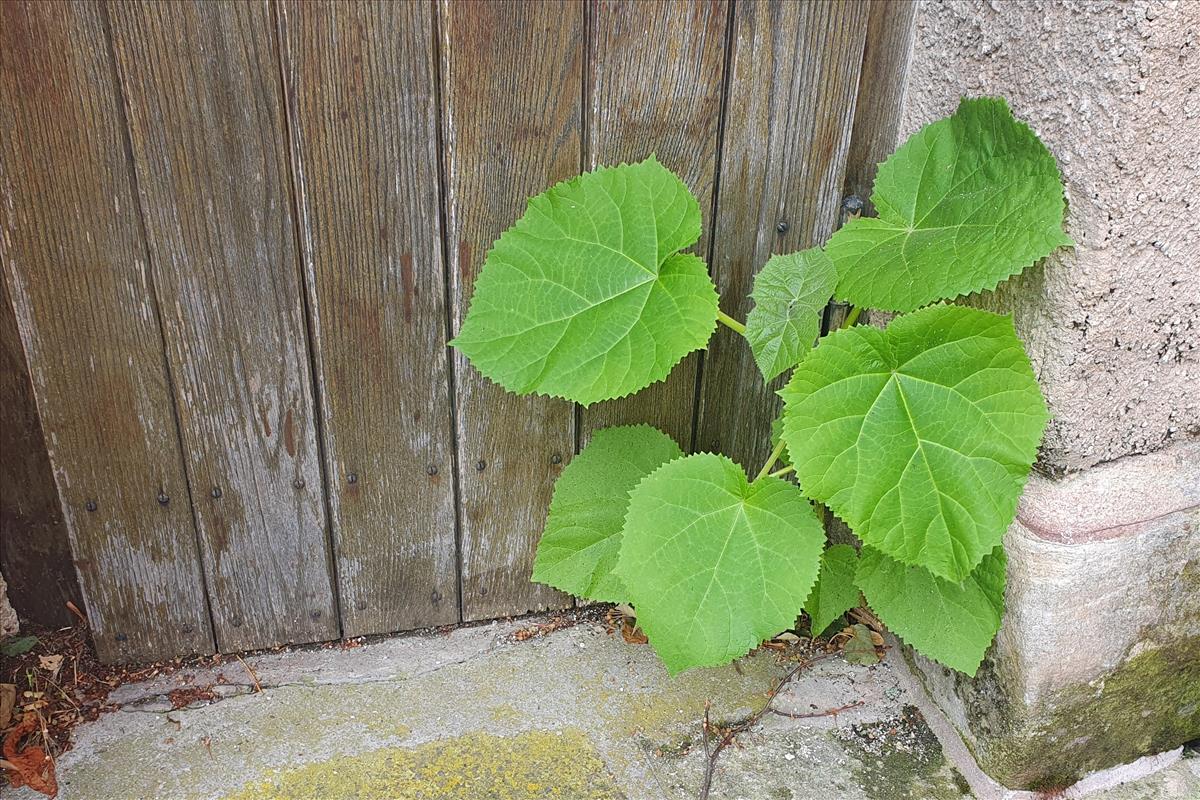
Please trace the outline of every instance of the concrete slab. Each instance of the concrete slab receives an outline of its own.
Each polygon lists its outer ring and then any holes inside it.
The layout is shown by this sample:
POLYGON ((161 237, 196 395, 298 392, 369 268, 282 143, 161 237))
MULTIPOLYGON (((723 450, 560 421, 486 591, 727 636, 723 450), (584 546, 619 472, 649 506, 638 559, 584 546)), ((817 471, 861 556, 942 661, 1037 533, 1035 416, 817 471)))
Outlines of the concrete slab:
MULTIPOLYGON (((669 679, 649 647, 630 645, 592 621, 523 642, 513 638, 530 620, 390 639, 349 650, 327 649, 247 657, 264 690, 256 693, 249 672, 237 661, 120 688, 113 697, 125 707, 77 730, 75 748, 58 761, 61 800, 357 798, 563 798, 661 800, 696 797, 705 764, 700 729, 705 701, 711 701, 713 722, 742 720, 766 703, 768 689, 794 663, 786 653, 762 652, 734 666, 691 671, 669 679), (213 686, 219 700, 173 711, 164 694, 183 685, 213 686)), ((803 713, 862 703, 834 717, 794 719, 769 714, 722 755, 711 797, 781 800, 971 797, 971 790, 916 706, 924 702, 898 658, 872 667, 852 666, 837 657, 815 664, 775 701, 780 710, 803 713)), ((1200 761, 1191 758, 1108 796, 1114 800, 1200 797, 1200 761)), ((38 796, 26 790, 6 790, 5 798, 32 800, 38 796)))

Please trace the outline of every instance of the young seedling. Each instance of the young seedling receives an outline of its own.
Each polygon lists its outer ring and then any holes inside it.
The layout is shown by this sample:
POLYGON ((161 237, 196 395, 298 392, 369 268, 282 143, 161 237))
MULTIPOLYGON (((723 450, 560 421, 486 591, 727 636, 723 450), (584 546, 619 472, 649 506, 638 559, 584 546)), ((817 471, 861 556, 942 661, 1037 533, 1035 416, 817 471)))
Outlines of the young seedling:
POLYGON ((790 370, 772 454, 753 477, 720 453, 685 454, 669 436, 647 425, 598 430, 557 481, 532 578, 582 597, 635 605, 639 624, 670 672, 729 662, 793 623, 803 607, 817 634, 864 596, 875 614, 906 643, 951 668, 974 675, 1001 622, 1005 575, 1002 537, 1012 520, 1049 415, 1011 317, 942 301, 990 288, 1071 241, 1063 232, 1064 196, 1054 157, 1000 98, 964 99, 954 115, 922 128, 880 166, 871 198, 879 217, 852 219, 821 248, 772 257, 758 273, 752 295, 756 305, 744 324, 723 314, 705 262, 686 250, 701 236, 700 205, 680 180, 655 160, 594 170, 532 197, 526 213, 494 244, 476 284, 468 314, 454 343, 484 375, 515 393, 552 395, 586 405, 627 395, 665 378, 684 355, 706 346, 718 322, 744 336, 766 381, 790 370), (864 307, 901 313, 884 329, 850 325, 818 339, 820 313, 831 297, 852 304, 851 322, 864 307), (862 547, 826 546, 814 502, 824 504, 853 530, 862 547))

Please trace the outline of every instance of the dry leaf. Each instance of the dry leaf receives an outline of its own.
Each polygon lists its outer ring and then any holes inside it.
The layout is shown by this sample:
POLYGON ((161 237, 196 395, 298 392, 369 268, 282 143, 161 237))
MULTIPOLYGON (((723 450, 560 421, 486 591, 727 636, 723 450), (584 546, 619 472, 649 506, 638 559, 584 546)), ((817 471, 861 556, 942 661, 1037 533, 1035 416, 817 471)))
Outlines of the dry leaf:
POLYGON ((16 701, 16 686, 13 684, 0 684, 0 730, 6 729, 12 720, 12 713, 14 709, 16 701))
POLYGON ((63 655, 59 654, 45 656, 39 656, 39 665, 41 669, 50 673, 52 681, 56 680, 64 659, 63 655))
POLYGON ((648 640, 645 634, 634 624, 627 618, 623 622, 621 632, 625 641, 630 644, 646 644, 648 640))
POLYGON ((53 798, 57 795, 57 786, 54 763, 42 747, 30 744, 22 750, 19 747, 22 739, 32 732, 39 730, 40 724, 36 714, 27 712, 18 726, 8 733, 3 742, 3 754, 6 774, 11 785, 16 788, 26 785, 32 789, 53 798))

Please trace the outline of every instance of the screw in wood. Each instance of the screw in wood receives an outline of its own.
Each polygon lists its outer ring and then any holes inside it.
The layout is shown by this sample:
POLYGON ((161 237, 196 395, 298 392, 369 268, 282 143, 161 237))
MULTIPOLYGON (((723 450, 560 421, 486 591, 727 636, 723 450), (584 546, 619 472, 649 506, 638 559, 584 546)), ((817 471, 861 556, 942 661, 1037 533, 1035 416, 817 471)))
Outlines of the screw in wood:
POLYGON ((157 496, 157 501, 162 505, 168 505, 170 497, 164 492, 160 490, 157 496))
POLYGON ((313 620, 319 620, 323 613, 319 610, 313 610, 310 614, 310 618, 313 620))
POLYGON ((438 473, 438 467, 435 465, 429 465, 426 471, 429 476, 436 476, 438 473))
POLYGON ((350 484, 356 484, 358 479, 357 474, 352 472, 347 475, 347 482, 350 484))
POLYGON ((778 221, 776 228, 777 232, 781 234, 787 232, 789 228, 789 224, 785 221, 778 221))
POLYGON ((562 463, 562 458, 560 454, 554 454, 551 458, 551 463, 556 465, 562 463))
POLYGON ((98 506, 95 500, 88 499, 85 504, 85 507, 88 512, 95 512, 98 506))
POLYGON ((211 491, 211 497, 215 499, 220 499, 223 493, 221 488, 217 486, 214 486, 211 491))
POLYGON ((476 466, 476 470, 480 472, 484 471, 486 467, 486 461, 482 460, 482 459, 477 462, 476 466))

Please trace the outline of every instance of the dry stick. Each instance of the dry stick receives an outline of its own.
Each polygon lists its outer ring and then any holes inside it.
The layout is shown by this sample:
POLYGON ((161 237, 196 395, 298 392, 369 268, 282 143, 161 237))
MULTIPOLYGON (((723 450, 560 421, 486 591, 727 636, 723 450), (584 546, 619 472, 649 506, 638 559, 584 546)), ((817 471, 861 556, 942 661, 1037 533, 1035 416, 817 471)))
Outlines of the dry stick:
POLYGON ((835 716, 843 712, 865 705, 864 701, 857 701, 835 708, 827 709, 823 711, 808 713, 793 713, 771 708, 770 712, 776 715, 792 719, 805 719, 835 716))
POLYGON ((235 656, 253 680, 255 688, 257 693, 261 693, 263 690, 255 673, 239 655, 235 654, 235 656))
POLYGON ((706 700, 704 720, 702 724, 703 738, 706 755, 706 767, 698 800, 708 800, 716 763, 720 754, 733 740, 737 735, 753 727, 765 713, 772 710, 772 704, 782 688, 802 669, 809 667, 822 660, 838 655, 836 651, 805 659, 794 666, 776 683, 769 693, 767 703, 758 711, 742 722, 728 728, 714 748, 710 748, 709 739, 710 722, 709 717, 710 702, 706 700))

